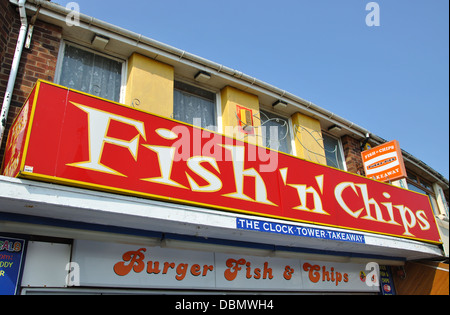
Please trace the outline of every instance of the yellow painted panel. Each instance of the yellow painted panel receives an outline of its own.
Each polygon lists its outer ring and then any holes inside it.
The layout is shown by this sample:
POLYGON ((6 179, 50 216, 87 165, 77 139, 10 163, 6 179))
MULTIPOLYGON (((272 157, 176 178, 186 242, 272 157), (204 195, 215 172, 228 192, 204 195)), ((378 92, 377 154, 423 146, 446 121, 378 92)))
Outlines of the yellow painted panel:
POLYGON ((249 143, 262 145, 262 139, 260 135, 260 127, 259 100, 257 96, 229 86, 227 86, 221 90, 222 115, 223 131, 226 136, 233 137, 237 139, 249 142, 249 143), (253 126, 253 133, 247 133, 242 131, 239 127, 239 115, 242 123, 249 124, 252 122, 253 126), (249 112, 249 111, 251 111, 251 117, 249 112))
POLYGON ((326 164, 325 152, 324 147, 323 138, 321 130, 320 121, 311 117, 302 114, 298 112, 291 116, 294 129, 296 151, 296 155, 301 158, 314 162, 322 164, 326 164))
POLYGON ((152 113, 166 117, 171 117, 173 110, 174 70, 172 66, 159 62, 134 52, 128 60, 128 74, 125 101, 127 105, 152 113))

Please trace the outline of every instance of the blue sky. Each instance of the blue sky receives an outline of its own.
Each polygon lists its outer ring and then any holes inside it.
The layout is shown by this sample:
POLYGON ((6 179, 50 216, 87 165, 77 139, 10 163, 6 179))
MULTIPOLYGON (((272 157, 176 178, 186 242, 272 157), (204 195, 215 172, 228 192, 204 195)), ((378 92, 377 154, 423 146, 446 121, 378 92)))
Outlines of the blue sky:
MULTIPOLYGON (((78 0, 81 12, 237 70, 290 92, 361 126, 387 140, 397 139, 402 147, 449 179, 449 0, 379 0, 380 26, 367 27, 366 20, 368 0, 237 0, 130 0, 125 2, 117 0, 78 0)), ((70 1, 52 0, 64 6, 70 1)))

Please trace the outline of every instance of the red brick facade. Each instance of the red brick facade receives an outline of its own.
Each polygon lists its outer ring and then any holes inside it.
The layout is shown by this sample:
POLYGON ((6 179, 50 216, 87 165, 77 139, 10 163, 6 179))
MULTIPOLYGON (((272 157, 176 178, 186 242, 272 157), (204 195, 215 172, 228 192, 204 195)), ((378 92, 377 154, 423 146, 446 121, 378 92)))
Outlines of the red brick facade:
MULTIPOLYGON (((53 82, 55 75, 57 59, 62 36, 62 28, 37 20, 34 28, 31 47, 23 50, 22 56, 10 107, 4 138, 0 150, 0 164, 3 160, 4 148, 10 126, 37 80, 42 79, 53 82)), ((8 0, 0 0, 0 107, 3 102, 18 38, 20 26, 20 18, 16 7, 11 4, 8 0)))
POLYGON ((347 169, 349 172, 354 173, 365 176, 361 155, 361 145, 360 141, 353 138, 347 135, 341 138, 342 142, 347 169))

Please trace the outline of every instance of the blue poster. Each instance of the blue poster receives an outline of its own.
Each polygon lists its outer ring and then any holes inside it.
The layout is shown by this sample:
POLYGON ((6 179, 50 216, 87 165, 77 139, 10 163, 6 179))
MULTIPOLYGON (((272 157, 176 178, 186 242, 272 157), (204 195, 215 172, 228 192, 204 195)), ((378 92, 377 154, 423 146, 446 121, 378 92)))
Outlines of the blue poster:
POLYGON ((392 267, 388 266, 380 265, 380 276, 381 294, 384 295, 396 295, 391 268, 392 267))
POLYGON ((0 236, 0 295, 13 295, 17 293, 17 289, 19 286, 19 276, 21 269, 23 253, 24 249, 25 241, 20 239, 15 239, 3 237, 0 236))

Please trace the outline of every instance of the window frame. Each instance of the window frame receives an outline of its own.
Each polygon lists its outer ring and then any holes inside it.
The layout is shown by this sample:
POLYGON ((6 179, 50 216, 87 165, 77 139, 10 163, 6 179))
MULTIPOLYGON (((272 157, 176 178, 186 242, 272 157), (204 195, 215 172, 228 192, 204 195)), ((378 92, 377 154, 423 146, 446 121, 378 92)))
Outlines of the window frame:
POLYGON ((295 155, 294 152, 296 152, 295 143, 293 135, 293 126, 292 122, 291 117, 287 117, 279 113, 269 109, 260 105, 259 112, 259 117, 262 127, 262 124, 263 120, 261 116, 261 112, 266 112, 278 117, 279 119, 283 119, 287 121, 288 136, 289 138, 290 152, 285 152, 277 150, 275 151, 291 155, 295 155))
POLYGON ((407 173, 406 182, 408 187, 407 188, 408 190, 420 193, 424 192, 424 194, 428 196, 431 205, 433 210, 434 215, 436 215, 436 216, 440 214, 440 210, 438 204, 437 205, 437 200, 435 192, 433 190, 433 184, 432 184, 427 180, 418 175, 414 172, 407 169, 407 173), (419 192, 415 190, 410 189, 410 185, 411 185, 418 189, 422 191, 423 192, 419 192), (422 184, 422 182, 425 182, 430 184, 430 189, 429 189, 422 184), (415 180, 411 178, 413 176, 417 179, 415 180))
MULTIPOLYGON (((222 114, 221 97, 219 89, 214 89, 210 87, 206 87, 203 85, 198 84, 198 82, 194 82, 185 79, 176 75, 175 74, 174 79, 174 94, 176 89, 175 84, 177 82, 214 94, 215 99, 214 101, 215 107, 214 105, 215 116, 214 114, 215 122, 215 128, 211 129, 207 129, 200 126, 195 126, 207 130, 222 134, 223 133, 222 128, 222 114)), ((192 93, 188 91, 184 91, 177 89, 178 90, 188 94, 202 98, 202 96, 192 93)), ((175 120, 175 108, 173 109, 171 118, 175 120)), ((187 124, 192 125, 192 123, 187 122, 187 124)), ((175 107, 175 100, 173 106, 175 107)))
POLYGON ((120 93, 118 102, 125 105, 125 98, 127 79, 127 73, 128 63, 126 59, 115 56, 110 55, 76 43, 66 39, 63 39, 59 49, 56 67, 54 83, 59 84, 60 86, 60 82, 62 71, 63 65, 63 61, 66 47, 71 46, 97 55, 106 58, 113 60, 122 64, 121 75, 121 82, 120 93))
MULTIPOLYGON (((338 144, 338 146, 337 150, 339 150, 340 155, 342 159, 343 170, 338 167, 326 164, 326 166, 331 167, 344 171, 348 171, 346 163, 346 160, 343 148, 342 142, 340 138, 333 135, 323 130, 322 131, 322 138, 324 141, 324 136, 326 135, 328 137, 336 140, 338 144)), ((325 150, 325 144, 324 146, 324 152, 325 150)))

